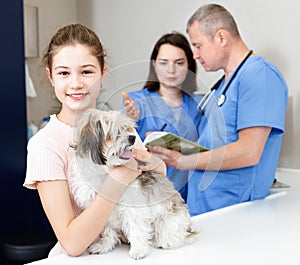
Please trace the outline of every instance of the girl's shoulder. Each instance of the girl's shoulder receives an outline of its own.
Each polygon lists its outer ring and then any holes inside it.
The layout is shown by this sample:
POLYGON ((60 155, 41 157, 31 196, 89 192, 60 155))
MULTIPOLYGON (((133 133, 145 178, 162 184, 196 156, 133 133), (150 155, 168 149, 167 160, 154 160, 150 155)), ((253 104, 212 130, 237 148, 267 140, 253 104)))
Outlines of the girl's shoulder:
POLYGON ((74 133, 74 131, 71 126, 69 126, 59 121, 56 117, 56 115, 51 115, 48 123, 34 135, 29 139, 28 146, 38 148, 38 147, 42 148, 46 146, 55 146, 60 147, 60 146, 69 144, 71 139, 73 139, 74 133))

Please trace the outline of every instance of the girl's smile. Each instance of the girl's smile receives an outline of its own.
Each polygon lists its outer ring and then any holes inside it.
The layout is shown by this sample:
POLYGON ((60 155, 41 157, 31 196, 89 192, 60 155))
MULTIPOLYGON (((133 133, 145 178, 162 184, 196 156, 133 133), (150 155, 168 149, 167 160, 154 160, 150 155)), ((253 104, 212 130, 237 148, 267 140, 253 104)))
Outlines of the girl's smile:
POLYGON ((68 96, 72 99, 75 100, 79 100, 77 101, 84 99, 87 94, 88 93, 74 93, 70 94, 65 94, 68 96))

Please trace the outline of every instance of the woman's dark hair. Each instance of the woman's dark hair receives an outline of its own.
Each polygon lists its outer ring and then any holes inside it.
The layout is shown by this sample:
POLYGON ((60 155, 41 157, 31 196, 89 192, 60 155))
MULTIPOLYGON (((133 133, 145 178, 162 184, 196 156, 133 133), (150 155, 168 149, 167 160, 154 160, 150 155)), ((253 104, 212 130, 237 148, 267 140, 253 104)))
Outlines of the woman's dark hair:
POLYGON ((150 64, 149 73, 147 81, 144 86, 144 89, 148 89, 150 91, 155 91, 159 90, 159 81, 153 66, 152 62, 156 60, 160 47, 165 44, 169 44, 176 47, 180 48, 184 51, 187 58, 188 64, 188 71, 185 79, 182 85, 182 91, 190 95, 197 89, 196 76, 197 67, 196 62, 193 58, 193 53, 189 43, 185 36, 182 34, 177 32, 173 32, 164 35, 157 41, 153 49, 150 60, 151 60, 150 64))

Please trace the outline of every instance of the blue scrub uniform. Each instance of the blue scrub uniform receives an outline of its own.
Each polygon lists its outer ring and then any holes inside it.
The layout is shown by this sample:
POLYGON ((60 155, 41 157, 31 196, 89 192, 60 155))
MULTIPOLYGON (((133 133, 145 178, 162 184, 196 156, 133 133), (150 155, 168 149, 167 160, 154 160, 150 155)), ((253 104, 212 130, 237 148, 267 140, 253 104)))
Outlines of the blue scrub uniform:
POLYGON ((198 170, 190 172, 190 178, 188 184, 188 192, 187 203, 192 216, 234 204, 263 198, 269 194, 270 188, 273 182, 278 162, 284 127, 288 98, 288 89, 283 77, 275 66, 261 57, 257 56, 252 56, 247 60, 233 80, 229 88, 226 93, 226 100, 222 106, 217 106, 217 98, 222 92, 226 84, 220 86, 214 93, 214 97, 210 99, 200 122, 199 131, 199 144, 212 149, 237 141, 239 130, 256 126, 265 126, 273 128, 266 142, 262 157, 257 165, 243 168, 223 171, 202 171, 198 170))
MULTIPOLYGON (((164 131, 172 133, 192 141, 197 142, 198 138, 198 128, 201 117, 197 111, 196 107, 199 101, 199 96, 195 96, 191 97, 184 93, 183 94, 183 102, 179 110, 180 116, 178 122, 175 118, 172 111, 172 108, 165 103, 157 91, 153 92, 144 89, 137 91, 127 93, 135 102, 137 108, 140 112, 139 120, 137 120, 137 131, 143 141, 145 138, 145 134, 150 131, 158 131, 166 124, 164 131)), ((169 167, 167 167, 167 176, 174 184, 175 189, 179 191, 184 200, 186 200, 187 192, 188 171, 184 171, 169 167)))

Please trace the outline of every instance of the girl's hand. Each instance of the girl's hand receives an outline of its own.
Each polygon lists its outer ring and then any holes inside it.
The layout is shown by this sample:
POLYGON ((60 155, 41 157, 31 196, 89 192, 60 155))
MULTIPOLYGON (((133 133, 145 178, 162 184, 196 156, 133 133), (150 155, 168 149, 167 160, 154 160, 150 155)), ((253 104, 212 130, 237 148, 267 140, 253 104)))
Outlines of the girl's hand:
POLYGON ((126 92, 123 92, 122 95, 125 101, 124 104, 124 111, 127 116, 135 120, 138 120, 140 114, 136 107, 135 101, 131 99, 126 92))
POLYGON ((139 167, 138 162, 134 159, 136 158, 130 158, 127 163, 121 166, 118 166, 112 169, 109 174, 117 181, 127 186, 131 184, 142 172, 142 171, 139 167))
POLYGON ((134 149, 131 151, 135 154, 135 158, 136 160, 141 162, 138 168, 143 171, 152 171, 156 173, 162 174, 162 175, 166 176, 166 164, 157 156, 156 156, 145 150, 139 149, 134 149))

